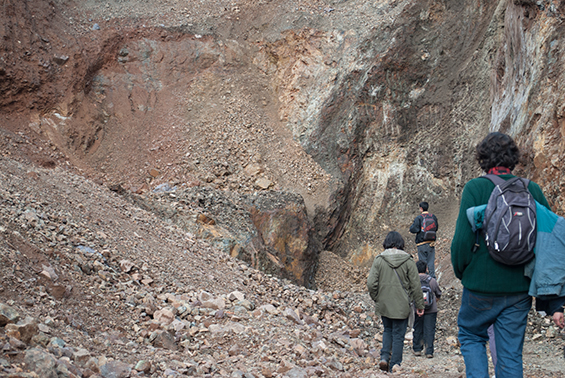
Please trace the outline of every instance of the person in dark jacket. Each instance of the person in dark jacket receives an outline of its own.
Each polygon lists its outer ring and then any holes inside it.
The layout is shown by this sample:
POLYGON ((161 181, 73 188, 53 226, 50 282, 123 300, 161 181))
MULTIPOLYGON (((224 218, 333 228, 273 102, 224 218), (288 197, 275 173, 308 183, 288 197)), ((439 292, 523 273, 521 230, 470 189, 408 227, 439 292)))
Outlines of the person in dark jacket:
POLYGON ((415 218, 409 230, 412 233, 416 234, 415 238, 418 254, 418 260, 426 262, 428 269, 428 273, 431 277, 436 278, 435 271, 435 240, 425 240, 424 236, 426 232, 422 232, 422 225, 424 221, 424 216, 430 215, 435 222, 435 227, 432 231, 438 231, 438 221, 436 216, 428 212, 429 206, 428 202, 419 202, 419 210, 421 214, 415 218))
MULTIPOLYGON (((486 352, 486 343, 488 339, 488 328, 493 324, 496 341, 497 363, 495 372, 496 378, 523 378, 522 355, 528 313, 531 307, 532 300, 528 293, 530 281, 524 274, 524 264, 514 266, 504 265, 493 260, 482 237, 478 239, 479 246, 474 252, 475 235, 467 218, 466 210, 472 207, 487 204, 494 185, 488 178, 477 177, 467 182, 462 193, 459 213, 451 246, 451 259, 454 272, 464 286, 458 318, 460 350, 464 358, 467 378, 488 378, 488 360, 486 352)), ((503 133, 495 132, 487 135, 476 147, 476 157, 480 166, 486 173, 495 174, 505 180, 515 177, 512 172, 519 160, 519 149, 511 137, 503 133)), ((527 188, 537 202, 549 208, 549 205, 539 186, 531 180, 527 188)))
POLYGON ((375 258, 367 279, 367 285, 370 296, 375 301, 377 314, 381 315, 382 321, 384 327, 383 340, 379 365, 380 370, 391 371, 394 366, 401 364, 404 341, 409 316, 411 312, 410 302, 414 301, 418 316, 422 316, 424 312, 424 300, 416 265, 410 254, 404 251, 404 240, 398 232, 394 231, 388 233, 383 243, 385 250, 375 258))
POLYGON ((434 343, 437 315, 437 302, 442 294, 441 290, 436 280, 432 277, 426 274, 427 266, 424 261, 417 261, 416 264, 419 275, 420 281, 427 282, 435 297, 432 306, 424 311, 424 315, 420 317, 415 317, 413 337, 413 350, 416 356, 421 356, 425 345, 425 354, 427 358, 433 358, 434 350, 434 343))

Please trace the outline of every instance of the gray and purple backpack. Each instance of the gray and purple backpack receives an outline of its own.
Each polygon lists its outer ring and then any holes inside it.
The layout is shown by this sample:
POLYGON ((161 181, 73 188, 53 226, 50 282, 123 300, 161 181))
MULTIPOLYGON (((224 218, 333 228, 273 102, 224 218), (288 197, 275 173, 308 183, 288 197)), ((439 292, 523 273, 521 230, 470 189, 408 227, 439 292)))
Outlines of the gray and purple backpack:
POLYGON ((536 203, 528 188, 529 180, 517 177, 512 178, 507 181, 494 174, 488 174, 484 176, 495 184, 495 188, 491 194, 485 211, 483 229, 483 233, 489 253, 495 261, 508 265, 519 265, 530 261, 534 256, 534 249, 537 234, 536 229, 536 203))

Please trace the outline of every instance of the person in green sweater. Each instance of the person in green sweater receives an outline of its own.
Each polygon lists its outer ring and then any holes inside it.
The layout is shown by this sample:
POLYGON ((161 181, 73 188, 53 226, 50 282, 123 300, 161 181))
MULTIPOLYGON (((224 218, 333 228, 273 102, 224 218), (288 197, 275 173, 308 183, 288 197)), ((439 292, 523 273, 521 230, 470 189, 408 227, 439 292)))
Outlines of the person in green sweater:
MULTIPOLYGON (((523 377, 522 354, 528 312, 531 308, 532 300, 528 293, 530 281, 524 274, 524 265, 510 266, 499 263, 492 259, 483 238, 479 238, 479 248, 472 252, 476 239, 466 215, 466 210, 470 207, 487 204, 494 185, 488 178, 478 177, 467 182, 462 193, 459 213, 451 246, 451 259, 454 273, 464 286, 458 320, 459 340, 468 378, 488 378, 488 360, 485 346, 488 339, 488 328, 493 324, 496 341, 497 363, 495 374, 497 378, 516 378, 523 377)), ((510 136, 496 131, 487 135, 476 147, 476 157, 480 166, 486 173, 495 174, 506 180, 516 176, 511 173, 519 161, 520 153, 518 147, 510 136)), ((549 204, 539 186, 535 182, 529 181, 528 189, 536 201, 549 208, 549 204)))
POLYGON ((401 364, 405 335, 408 323, 408 318, 411 312, 410 302, 414 301, 418 317, 423 315, 425 306, 419 277, 416 265, 410 254, 404 251, 404 240, 398 232, 392 231, 387 234, 383 243, 384 251, 375 257, 367 279, 367 285, 369 293, 376 305, 375 312, 380 315, 384 326, 383 339, 379 365, 380 370, 392 371, 393 367, 401 364))

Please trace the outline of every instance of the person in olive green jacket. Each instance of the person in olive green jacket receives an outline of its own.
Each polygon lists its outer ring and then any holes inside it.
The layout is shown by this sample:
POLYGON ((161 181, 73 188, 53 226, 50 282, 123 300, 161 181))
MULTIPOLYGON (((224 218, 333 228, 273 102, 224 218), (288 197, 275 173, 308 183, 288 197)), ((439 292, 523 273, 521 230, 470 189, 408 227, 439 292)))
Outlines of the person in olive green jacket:
POLYGON ((381 315, 384 328, 383 337, 383 343, 380 356, 379 369, 390 372, 395 365, 400 365, 402 361, 403 346, 409 315, 411 311, 410 302, 414 301, 418 316, 422 316, 424 312, 424 300, 416 265, 411 255, 404 251, 404 240, 398 232, 394 231, 388 233, 383 243, 384 251, 374 259, 367 281, 369 293, 376 305, 376 313, 381 315))

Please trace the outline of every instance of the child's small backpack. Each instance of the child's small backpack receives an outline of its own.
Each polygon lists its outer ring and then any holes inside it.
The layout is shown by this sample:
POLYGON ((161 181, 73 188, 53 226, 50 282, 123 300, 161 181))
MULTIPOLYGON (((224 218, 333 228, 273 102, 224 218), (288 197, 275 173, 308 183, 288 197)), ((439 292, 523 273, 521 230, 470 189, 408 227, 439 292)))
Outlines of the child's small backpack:
POLYGON ((421 225, 421 232, 424 233, 424 241, 435 241, 436 237, 437 225, 431 213, 423 213, 422 215, 423 219, 421 225))
POLYGON ((421 288, 423 293, 424 302, 425 308, 425 310, 430 310, 432 307, 435 301, 435 296, 430 286, 431 276, 428 276, 425 278, 420 277, 421 288))

